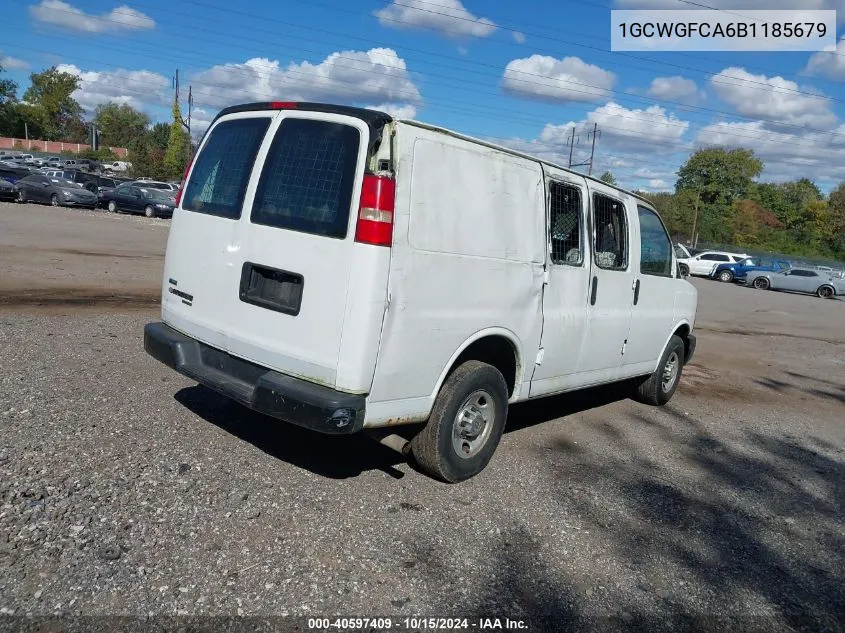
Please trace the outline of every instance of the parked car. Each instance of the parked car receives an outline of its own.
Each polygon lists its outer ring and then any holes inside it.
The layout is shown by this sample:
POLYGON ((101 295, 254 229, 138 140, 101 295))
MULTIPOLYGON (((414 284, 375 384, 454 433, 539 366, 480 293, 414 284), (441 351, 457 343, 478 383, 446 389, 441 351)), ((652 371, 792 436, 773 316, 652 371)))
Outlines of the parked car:
POLYGON ((0 200, 11 201, 16 200, 17 196, 17 192, 13 184, 10 182, 1 178, 0 179, 0 200))
POLYGON ((169 234, 163 278, 161 321, 145 325, 144 350, 164 364, 262 413, 324 433, 346 434, 367 430, 404 454, 409 448, 422 469, 441 480, 458 483, 485 469, 502 436, 510 403, 631 379, 633 397, 657 407, 669 401, 695 348, 696 288, 677 276, 671 240, 657 212, 646 199, 571 170, 467 136, 365 109, 331 105, 265 103, 227 107, 217 115, 188 170, 169 234), (423 423, 410 444, 390 430, 394 425, 423 423))
POLYGON ((51 156, 44 159, 42 167, 61 167, 65 161, 61 157, 55 156, 51 156))
POLYGON ((748 273, 754 271, 780 272, 792 268, 791 262, 769 259, 762 259, 754 257, 750 257, 736 262, 718 264, 713 270, 709 276, 713 279, 717 279, 723 282, 740 281, 744 281, 748 273))
POLYGON ((821 298, 831 298, 837 295, 845 294, 845 280, 832 275, 828 272, 807 268, 792 268, 792 269, 779 272, 757 271, 749 273, 747 277, 747 285, 757 289, 766 290, 766 289, 796 292, 808 294, 814 294, 821 298))
POLYGON ((48 203, 54 206, 77 206, 95 208, 97 201, 97 196, 74 182, 58 178, 50 178, 42 174, 31 174, 15 182, 18 201, 23 202, 30 201, 48 203))
POLYGON ((709 276, 712 270, 720 263, 735 263, 749 256, 745 254, 730 253, 718 251, 705 251, 695 255, 692 255, 688 258, 679 260, 679 265, 685 274, 700 276, 709 276))
POLYGON ((112 213, 122 212, 137 213, 142 213, 147 217, 171 217, 176 203, 172 195, 168 192, 152 188, 147 188, 136 182, 122 183, 113 189, 105 190, 99 194, 98 206, 105 206, 112 213))
POLYGON ((178 191, 179 186, 171 183, 157 181, 146 179, 138 179, 133 181, 140 186, 147 188, 156 189, 174 192, 178 191))
POLYGON ((8 181, 14 183, 32 173, 32 171, 26 167, 18 166, 0 161, 0 178, 8 181))
POLYGON ((103 170, 107 171, 120 172, 124 172, 132 168, 132 163, 125 161, 114 161, 110 162, 104 163, 102 165, 103 170))

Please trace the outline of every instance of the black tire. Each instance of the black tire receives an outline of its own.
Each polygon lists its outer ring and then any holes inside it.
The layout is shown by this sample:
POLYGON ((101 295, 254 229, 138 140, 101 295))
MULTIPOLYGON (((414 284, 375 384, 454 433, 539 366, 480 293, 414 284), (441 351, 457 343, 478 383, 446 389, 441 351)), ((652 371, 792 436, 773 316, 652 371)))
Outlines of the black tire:
POLYGON ((684 264, 679 264, 679 268, 682 276, 684 277, 688 277, 689 275, 689 269, 688 265, 684 264))
POLYGON ((725 283, 733 282, 734 277, 731 271, 727 270, 722 270, 718 275, 718 280, 725 283))
POLYGON ((663 406, 671 400, 679 384, 684 364, 685 352, 685 346, 683 340, 676 335, 671 338, 664 351, 654 373, 649 376, 637 386, 633 398, 639 402, 653 406, 663 406), (666 379, 666 374, 670 361, 676 364, 670 383, 666 379))
POLYGON ((23 191, 22 190, 18 190, 16 200, 16 202, 21 203, 25 203, 26 199, 23 191))
POLYGON ((108 202, 107 208, 109 212, 113 213, 117 213, 119 210, 117 205, 115 201, 113 200, 112 200, 108 202))
POLYGON ((826 284, 821 286, 817 289, 816 293, 818 297, 826 299, 833 298, 836 294, 835 287, 826 284))
POLYGON ((762 290, 768 290, 770 287, 770 281, 765 277, 758 277, 753 280, 752 284, 754 288, 762 290))
POLYGON ((412 453, 420 468, 429 475, 449 483, 456 483, 471 478, 479 473, 487 466, 500 440, 505 427, 508 405, 508 392, 506 382, 500 371, 488 364, 477 361, 467 361, 458 367, 445 381, 437 397, 427 424, 411 442, 412 453), (461 419, 467 422, 462 426, 469 434, 468 438, 458 433, 459 423, 458 419, 459 413, 470 408, 461 419), (478 416, 485 420, 480 431, 471 439, 474 424, 478 416), (487 411, 491 419, 487 420, 477 405, 479 400, 483 400, 481 407, 487 411), (464 454, 459 454, 456 443, 462 444, 464 454), (478 445, 472 448, 471 443, 478 441, 478 445))
POLYGON ((156 213, 154 208, 150 205, 146 205, 144 212, 145 217, 149 218, 153 218, 156 217, 156 213))
POLYGON ((59 206, 59 202, 57 194, 53 194, 50 199, 50 202, 52 206, 59 206))

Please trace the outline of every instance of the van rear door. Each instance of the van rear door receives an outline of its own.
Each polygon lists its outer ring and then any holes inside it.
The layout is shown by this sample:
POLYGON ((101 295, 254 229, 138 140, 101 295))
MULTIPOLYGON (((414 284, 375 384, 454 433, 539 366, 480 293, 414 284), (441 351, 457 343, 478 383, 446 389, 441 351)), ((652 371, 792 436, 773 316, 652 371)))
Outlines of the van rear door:
POLYGON ((274 126, 272 143, 261 158, 262 166, 249 212, 245 212, 239 230, 240 251, 234 253, 233 267, 239 276, 239 299, 234 305, 229 330, 229 352, 264 366, 326 385, 336 386, 338 360, 353 257, 355 224, 369 137, 368 126, 359 119, 327 113, 284 111, 274 126))
MULTIPOLYGON (((383 260, 384 277, 359 280, 363 284, 381 283, 381 293, 386 295, 386 272, 389 267, 389 249, 355 242, 356 222, 371 133, 367 121, 332 111, 282 110, 228 114, 212 127, 188 176, 184 199, 171 227, 165 278, 174 277, 193 297, 190 305, 169 298, 175 327, 233 355, 277 371, 333 387, 352 388, 336 382, 347 306, 356 304, 350 297, 350 278, 361 265, 361 258, 383 260)), ((370 386, 358 380, 361 390, 370 386)))
POLYGON ((260 147, 273 120, 274 112, 260 112, 220 118, 206 135, 188 175, 178 211, 173 216, 167 244, 162 302, 162 319, 172 327, 219 349, 227 351, 227 332, 237 295, 238 276, 233 267, 233 254, 238 248, 238 223, 241 217, 246 192, 260 147))

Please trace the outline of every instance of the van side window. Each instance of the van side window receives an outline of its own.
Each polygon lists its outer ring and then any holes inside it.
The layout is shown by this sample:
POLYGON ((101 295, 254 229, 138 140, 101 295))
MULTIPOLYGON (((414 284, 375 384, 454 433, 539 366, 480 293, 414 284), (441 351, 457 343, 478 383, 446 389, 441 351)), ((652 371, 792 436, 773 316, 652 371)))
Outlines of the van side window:
POLYGON ((261 117, 225 121, 216 126, 198 156, 188 181, 183 200, 183 209, 231 219, 240 218, 243 200, 257 152, 270 124, 270 117, 261 117))
POLYGON ((582 265, 583 261, 583 249, 581 241, 582 231, 582 200, 581 191, 576 187, 552 181, 550 185, 550 232, 552 251, 551 257, 554 264, 582 265))
POLYGON ((628 235, 624 204, 619 201, 598 193, 593 193, 593 202, 595 241, 594 247, 595 263, 601 268, 611 270, 626 270, 628 265, 628 235))
POLYGON ((257 189, 251 217, 253 223, 341 239, 346 237, 355 176, 359 152, 360 134, 357 129, 348 125, 316 120, 289 118, 282 122, 270 148, 257 189))
POLYGON ((658 215, 649 208, 638 205, 638 212, 640 228, 641 247, 640 252, 640 273, 645 274, 669 277, 673 277, 672 264, 672 245, 664 226, 658 215))

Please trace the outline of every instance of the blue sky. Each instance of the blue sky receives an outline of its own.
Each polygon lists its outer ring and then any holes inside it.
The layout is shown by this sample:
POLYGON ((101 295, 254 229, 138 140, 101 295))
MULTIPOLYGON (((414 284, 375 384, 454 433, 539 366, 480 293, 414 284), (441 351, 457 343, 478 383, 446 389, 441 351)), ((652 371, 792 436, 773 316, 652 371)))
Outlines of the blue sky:
MULTIPOLYGON (((845 41, 835 53, 610 53, 610 9, 615 8, 695 8, 681 0, 523 0, 516 2, 501 0, 257 0, 238 3, 227 0, 66 0, 6 0, 3 11, 5 27, 0 45, 0 62, 23 89, 30 73, 55 64, 80 76, 82 86, 76 97, 89 111, 109 99, 132 104, 159 120, 168 121, 172 74, 181 71, 183 106, 189 84, 193 86, 195 132, 200 132, 220 107, 233 103, 265 99, 312 100, 372 106, 504 143, 563 163, 568 159, 568 137, 576 127, 576 163, 589 151, 588 129, 599 123, 595 172, 611 169, 625 187, 659 191, 673 187, 677 167, 694 148, 713 144, 751 147, 767 162, 765 177, 775 181, 810 176, 826 191, 845 178, 845 41)), ((724 10, 790 8, 791 0, 711 0, 705 4, 724 10)), ((845 0, 800 0, 803 8, 836 9, 845 21, 845 0)))

